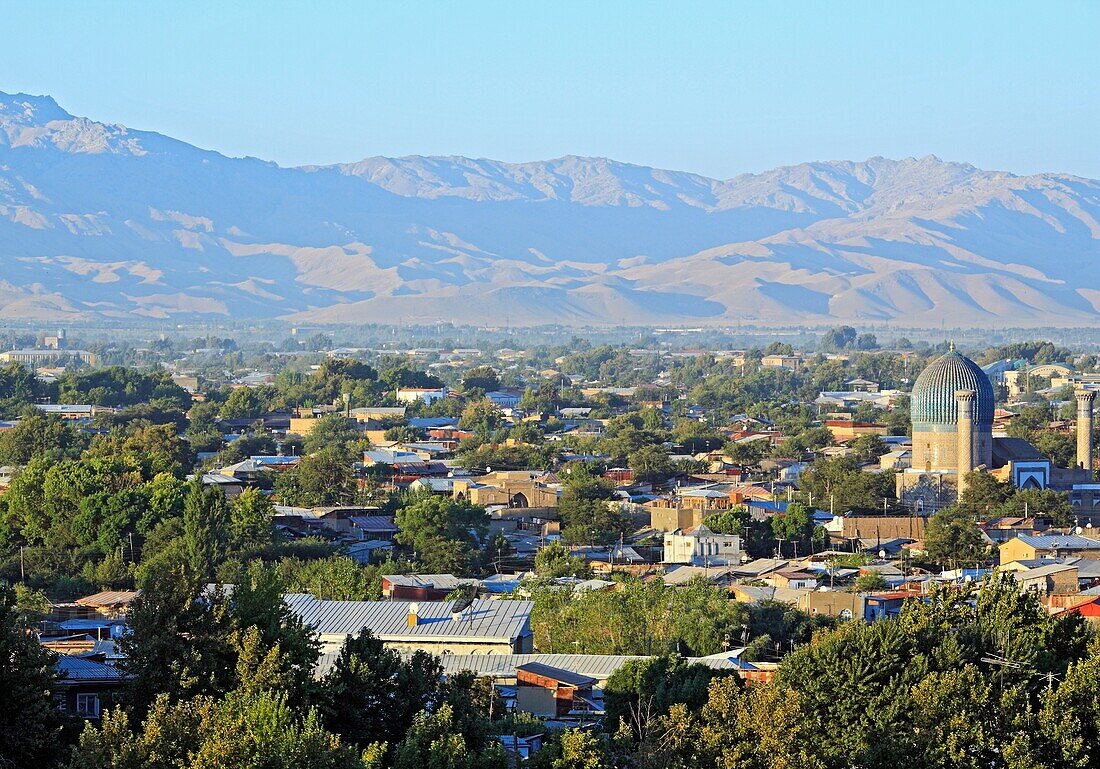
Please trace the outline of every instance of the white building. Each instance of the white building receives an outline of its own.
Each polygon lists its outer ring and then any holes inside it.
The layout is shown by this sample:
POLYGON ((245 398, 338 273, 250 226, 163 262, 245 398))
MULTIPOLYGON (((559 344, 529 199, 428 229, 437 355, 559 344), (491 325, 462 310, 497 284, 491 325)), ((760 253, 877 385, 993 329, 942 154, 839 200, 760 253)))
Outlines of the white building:
POLYGON ((430 404, 438 400, 446 397, 448 391, 444 388, 399 388, 396 393, 396 397, 398 401, 408 403, 422 402, 426 404, 430 404))
POLYGON ((740 563, 742 552, 740 535, 716 534, 702 524, 689 530, 680 529, 665 535, 663 563, 688 564, 702 566, 714 566, 740 563))

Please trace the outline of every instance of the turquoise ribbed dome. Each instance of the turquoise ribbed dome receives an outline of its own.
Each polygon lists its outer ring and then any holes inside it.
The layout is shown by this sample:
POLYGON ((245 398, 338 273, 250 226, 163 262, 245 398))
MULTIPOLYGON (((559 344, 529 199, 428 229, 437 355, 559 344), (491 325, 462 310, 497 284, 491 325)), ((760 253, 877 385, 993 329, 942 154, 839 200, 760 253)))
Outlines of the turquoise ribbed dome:
POLYGON ((952 349, 951 351, 935 360, 924 369, 915 382, 911 396, 911 417, 915 432, 922 428, 954 426, 957 422, 958 414, 955 392, 959 390, 973 390, 977 392, 974 415, 976 426, 992 427, 995 397, 990 380, 976 363, 952 349))

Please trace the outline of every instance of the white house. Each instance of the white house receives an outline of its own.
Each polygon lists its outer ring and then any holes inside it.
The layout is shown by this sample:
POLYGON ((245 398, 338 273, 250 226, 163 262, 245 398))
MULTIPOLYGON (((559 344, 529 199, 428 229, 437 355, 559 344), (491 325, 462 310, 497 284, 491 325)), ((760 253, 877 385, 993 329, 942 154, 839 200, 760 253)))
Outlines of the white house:
POLYGON ((714 566, 740 563, 742 552, 740 535, 716 534, 703 524, 690 529, 679 529, 665 535, 663 563, 688 564, 702 566, 710 565, 714 566))
POLYGON ((486 393, 485 397, 500 409, 514 409, 518 407, 522 395, 504 391, 493 391, 486 393))
POLYGON ((445 387, 441 388, 399 388, 396 393, 396 397, 398 401, 408 403, 414 403, 419 401, 424 403, 429 404, 446 397, 447 391, 445 387))

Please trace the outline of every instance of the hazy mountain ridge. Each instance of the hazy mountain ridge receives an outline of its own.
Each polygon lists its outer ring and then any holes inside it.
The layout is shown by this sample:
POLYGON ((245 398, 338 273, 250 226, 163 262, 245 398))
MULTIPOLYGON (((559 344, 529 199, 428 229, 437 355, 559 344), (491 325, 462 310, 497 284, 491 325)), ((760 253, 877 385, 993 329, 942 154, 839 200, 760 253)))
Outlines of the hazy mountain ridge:
POLYGON ((928 158, 807 163, 723 180, 595 158, 571 157, 517 164, 457 157, 368 158, 356 163, 287 169, 254 158, 234 159, 156 134, 71 116, 50 98, 0 94, 0 317, 48 319, 87 315, 172 317, 178 315, 290 316, 303 320, 340 322, 450 319, 476 323, 633 323, 898 321, 916 324, 1082 325, 1100 318, 1100 182, 1059 174, 1019 176, 928 158))

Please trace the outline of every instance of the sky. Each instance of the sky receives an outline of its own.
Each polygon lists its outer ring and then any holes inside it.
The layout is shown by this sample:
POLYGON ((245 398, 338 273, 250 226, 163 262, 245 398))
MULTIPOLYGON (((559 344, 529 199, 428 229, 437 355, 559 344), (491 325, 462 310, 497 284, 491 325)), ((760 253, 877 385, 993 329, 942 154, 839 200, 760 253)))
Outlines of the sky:
POLYGON ((51 95, 72 114, 158 132, 233 156, 251 155, 287 165, 351 162, 373 155, 462 155, 512 161, 542 160, 569 154, 598 156, 723 178, 806 161, 929 155, 1017 173, 1066 172, 1100 179, 1100 1, 969 2, 699 1, 415 2, 113 2, 6 2, 4 43, 0 48, 0 91, 51 95))

